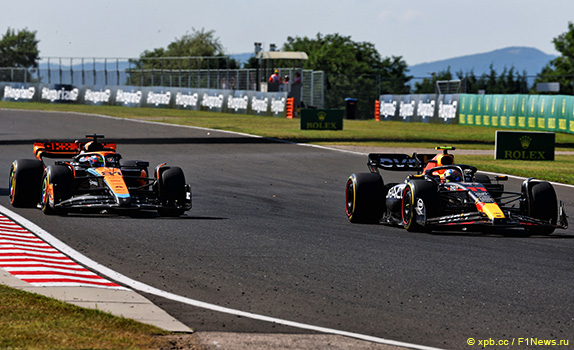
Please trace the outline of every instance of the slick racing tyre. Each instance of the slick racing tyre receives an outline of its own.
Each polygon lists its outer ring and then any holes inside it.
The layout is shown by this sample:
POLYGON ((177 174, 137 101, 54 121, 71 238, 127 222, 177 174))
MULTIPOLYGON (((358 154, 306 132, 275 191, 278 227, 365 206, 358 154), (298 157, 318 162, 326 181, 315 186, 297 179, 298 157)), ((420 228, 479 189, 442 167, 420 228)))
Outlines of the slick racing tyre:
POLYGON ((385 198, 386 194, 384 190, 384 184, 383 180, 379 174, 369 173, 360 173, 356 174, 352 174, 349 178, 346 185, 346 213, 350 222, 355 223, 378 223, 385 211, 385 198))
MULTIPOLYGON (((556 224, 558 215, 557 197, 554 188, 550 183, 543 181, 532 181, 528 189, 528 216, 553 224, 556 224)), ((553 233, 555 229, 552 227, 527 227, 525 229, 528 234, 534 234, 549 235, 553 233)))
POLYGON ((64 200, 69 199, 72 195, 74 180, 71 170, 66 165, 55 165, 47 167, 43 175, 42 186, 41 207, 44 214, 49 215, 58 214, 62 212, 58 210, 54 206, 64 200))
POLYGON ((184 204, 186 197, 185 177, 181 168, 177 167, 169 167, 169 168, 160 173, 160 197, 162 200, 164 206, 158 209, 159 216, 177 217, 182 215, 186 211, 180 207, 184 204))
POLYGON ((437 192, 436 185, 431 182, 424 180, 420 180, 416 181, 411 181, 406 185, 402 195, 402 201, 401 212, 403 224, 406 230, 410 232, 425 232, 429 230, 418 222, 417 221, 417 215, 424 217, 425 222, 427 217, 432 217, 436 211, 437 203, 437 192))
POLYGON ((27 159, 20 159, 13 162, 10 170, 9 181, 9 195, 11 203, 14 207, 36 207, 41 192, 42 176, 44 169, 43 161, 27 159))

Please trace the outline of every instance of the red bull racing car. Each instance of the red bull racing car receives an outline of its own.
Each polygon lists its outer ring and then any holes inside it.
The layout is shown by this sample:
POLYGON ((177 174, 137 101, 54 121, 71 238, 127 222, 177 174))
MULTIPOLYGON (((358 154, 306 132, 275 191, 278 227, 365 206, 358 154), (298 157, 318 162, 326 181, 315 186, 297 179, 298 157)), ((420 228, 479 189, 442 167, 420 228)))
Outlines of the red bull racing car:
POLYGON ((373 153, 368 156, 369 173, 352 174, 346 184, 346 214, 351 223, 380 223, 401 226, 411 231, 454 230, 472 230, 481 231, 514 228, 523 228, 526 235, 537 234, 552 234, 556 228, 567 228, 567 219, 562 202, 558 203, 556 193, 551 183, 528 178, 522 184, 520 192, 512 192, 506 191, 502 182, 508 180, 508 176, 498 176, 490 177, 484 174, 477 174, 477 167, 461 164, 455 164, 453 155, 447 152, 455 147, 436 147, 440 154, 387 154, 373 153), (404 183, 385 183, 379 169, 394 171, 409 171, 417 173, 408 176, 404 183))
POLYGON ((170 166, 164 163, 158 165, 151 176, 148 171, 149 163, 142 161, 124 161, 120 154, 116 152, 116 144, 99 142, 105 136, 95 134, 85 136, 92 141, 84 142, 43 142, 35 143, 33 148, 36 159, 18 159, 12 163, 9 180, 9 195, 12 205, 16 207, 40 207, 45 214, 63 214, 71 212, 100 212, 154 210, 162 216, 179 216, 192 207, 190 184, 186 184, 182 168, 170 166), (56 160, 51 166, 45 163, 43 158, 68 159, 56 160))

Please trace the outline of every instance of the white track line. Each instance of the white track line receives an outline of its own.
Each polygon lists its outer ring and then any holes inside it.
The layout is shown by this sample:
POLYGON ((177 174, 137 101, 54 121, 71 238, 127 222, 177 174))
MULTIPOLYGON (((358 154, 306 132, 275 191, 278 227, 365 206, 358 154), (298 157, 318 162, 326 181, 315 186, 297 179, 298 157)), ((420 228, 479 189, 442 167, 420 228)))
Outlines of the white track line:
POLYGON ((372 342, 408 348, 426 350, 441 350, 437 348, 397 341, 366 335, 333 329, 317 326, 251 313, 207 303, 170 293, 132 279, 106 267, 83 255, 67 245, 46 231, 30 221, 5 207, 0 205, 0 213, 10 218, 32 232, 55 248, 68 256, 82 265, 100 273, 115 281, 138 291, 154 295, 171 300, 193 306, 233 315, 282 325, 324 333, 344 336, 372 342))
MULTIPOLYGON (((250 134, 232 131, 218 129, 214 129, 203 127, 184 125, 173 124, 161 122, 132 119, 97 114, 73 112, 55 111, 40 111, 30 110, 8 109, 3 109, 6 110, 15 110, 31 112, 56 113, 65 113, 81 115, 85 115, 103 118, 149 124, 155 124, 159 125, 203 130, 211 132, 219 132, 255 138, 268 139, 283 143, 293 144, 301 146, 321 149, 351 154, 362 155, 368 155, 368 152, 361 152, 334 148, 326 146, 309 144, 277 139, 250 134)), ((506 175, 511 178, 519 179, 523 180, 527 178, 518 176, 491 172, 479 171, 483 173, 493 175, 506 175)), ((565 184, 554 182, 550 182, 554 185, 565 186, 565 187, 574 188, 574 185, 565 184)))
MULTIPOLYGON (((326 146, 301 143, 290 141, 277 139, 239 132, 201 127, 196 126, 182 125, 159 122, 124 118, 95 114, 72 112, 65 112, 49 111, 55 113, 67 113, 83 115, 87 115, 104 118, 118 120, 129 121, 147 124, 155 124, 167 126, 188 128, 192 129, 203 130, 211 132, 219 132, 255 138, 270 139, 278 142, 298 145, 300 146, 316 148, 344 153, 359 155, 368 155, 368 152, 361 152, 330 147, 326 146)), ((480 171, 482 173, 493 175, 506 175, 511 178, 524 180, 526 177, 490 172, 480 171)), ((574 185, 565 184, 554 182, 550 182, 554 185, 562 186, 572 188, 574 188, 574 185)))
MULTIPOLYGON (((50 234, 26 219, 0 205, 0 212, 11 217, 46 241, 78 262, 119 282, 136 290, 186 304, 215 311, 239 316, 313 331, 350 337, 372 342, 415 349, 438 350, 438 348, 396 341, 355 333, 316 326, 245 312, 199 301, 170 293, 131 279, 92 260, 69 247, 50 234)), ((191 126, 172 124, 159 122, 136 120, 103 115, 72 112, 64 112, 74 114, 91 115, 97 117, 151 124, 156 124, 175 127, 180 127, 232 134, 256 138, 265 138, 261 136, 230 131, 191 126)), ((281 142, 345 153, 361 155, 366 155, 367 153, 338 149, 325 146, 299 143, 290 141, 275 140, 281 142)), ((574 186, 559 183, 552 184, 574 188, 574 186)), ((509 177, 520 179, 526 178, 510 175, 509 177)), ((484 172, 490 174, 495 173, 484 172)))

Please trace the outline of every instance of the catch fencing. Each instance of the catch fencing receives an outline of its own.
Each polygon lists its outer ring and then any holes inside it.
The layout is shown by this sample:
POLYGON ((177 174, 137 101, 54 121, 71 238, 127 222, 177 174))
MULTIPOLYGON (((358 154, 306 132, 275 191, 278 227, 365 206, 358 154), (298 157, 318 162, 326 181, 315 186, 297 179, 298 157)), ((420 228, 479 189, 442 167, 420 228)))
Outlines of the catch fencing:
MULTIPOLYGON (((223 57, 192 57, 153 59, 105 58, 45 58, 41 60, 38 68, 0 68, 0 81, 7 82, 56 85, 91 86, 124 86, 230 90, 257 91, 257 79, 266 81, 267 77, 257 76, 257 69, 237 69, 225 68, 230 66, 229 57, 223 57)), ((324 73, 321 71, 303 70, 302 75, 303 84, 301 94, 306 105, 324 108, 324 73)), ((281 68, 282 73, 294 77, 296 69, 290 68, 281 68)))

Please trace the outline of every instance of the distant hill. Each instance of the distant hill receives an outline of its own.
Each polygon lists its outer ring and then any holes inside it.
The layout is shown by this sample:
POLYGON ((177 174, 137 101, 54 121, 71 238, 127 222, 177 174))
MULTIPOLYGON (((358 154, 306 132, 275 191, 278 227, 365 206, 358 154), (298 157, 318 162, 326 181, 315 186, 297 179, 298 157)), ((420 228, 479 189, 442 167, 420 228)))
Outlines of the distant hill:
MULTIPOLYGON (((515 67, 515 72, 522 74, 525 70, 528 76, 534 76, 539 73, 544 66, 558 56, 545 53, 535 48, 527 47, 509 47, 484 53, 463 56, 437 61, 418 64, 410 66, 408 74, 416 78, 422 78, 429 77, 431 72, 437 72, 444 71, 450 67, 450 71, 455 74, 461 71, 465 73, 473 72, 477 76, 490 72, 491 64, 498 74, 502 72, 505 68, 509 69, 515 67)), ((230 56, 236 59, 242 64, 246 62, 254 53, 231 54, 230 56)))
POLYGON ((443 60, 409 66, 409 70, 408 74, 416 78, 429 77, 431 72, 437 72, 446 71, 450 66, 450 70, 453 75, 461 71, 465 73, 473 72, 477 76, 490 72, 491 64, 497 73, 501 73, 505 68, 509 69, 513 67, 517 73, 522 74, 525 70, 528 76, 533 76, 539 73, 547 63, 558 56, 547 54, 537 49, 528 47, 509 47, 489 52, 464 56, 443 60))
MULTIPOLYGON (((465 73, 473 71, 476 76, 490 72, 490 64, 500 74, 506 66, 507 70, 514 66, 516 72, 520 74, 525 70, 528 76, 533 76, 539 73, 544 66, 558 56, 545 53, 537 49, 528 47, 509 47, 489 52, 464 56, 443 60, 418 64, 410 66, 408 74, 416 78, 425 78, 430 76, 430 72, 439 72, 444 71, 449 67, 453 75, 461 71, 465 73)), ((130 67, 129 63, 123 60, 108 59, 107 65, 100 60, 96 61, 95 66, 95 70, 102 70, 106 68, 113 71, 117 68, 124 70, 130 67)), ((230 57, 236 59, 242 64, 246 63, 250 57, 254 56, 254 53, 231 54, 230 57)), ((93 62, 87 58, 84 67, 85 70, 94 69, 93 62)), ((60 61, 55 59, 50 63, 51 69, 58 69, 60 61)), ((78 71, 82 69, 82 65, 75 59, 73 67, 74 71, 78 71)), ((48 65, 46 61, 41 61, 39 69, 47 69, 48 65)), ((65 59, 61 61, 63 67, 69 67, 69 60, 65 59)))
POLYGON ((234 59, 235 59, 242 65, 248 62, 249 58, 255 56, 255 53, 244 53, 240 54, 233 54, 229 56, 234 59))

